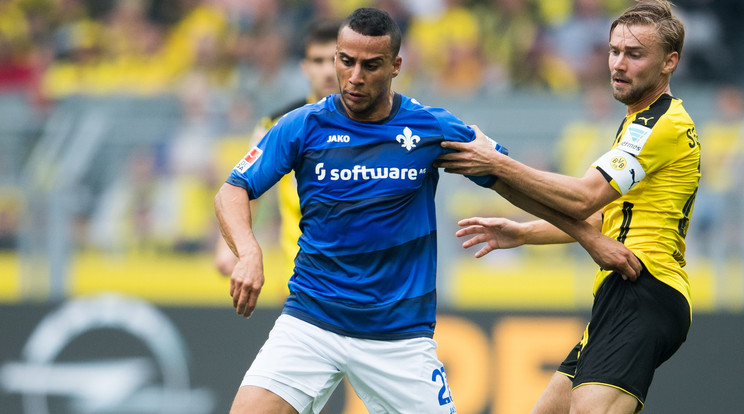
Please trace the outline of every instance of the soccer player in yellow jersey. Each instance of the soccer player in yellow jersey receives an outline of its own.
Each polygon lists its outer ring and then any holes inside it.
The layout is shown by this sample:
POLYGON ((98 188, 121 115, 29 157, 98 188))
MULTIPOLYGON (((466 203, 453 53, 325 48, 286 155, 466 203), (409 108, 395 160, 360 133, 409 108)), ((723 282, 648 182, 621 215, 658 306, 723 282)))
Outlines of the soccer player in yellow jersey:
MULTIPOLYGON (((672 13, 670 5, 666 0, 639 0, 611 24, 609 42, 609 65, 614 98, 627 105, 627 113, 609 151, 600 157, 580 179, 533 169, 491 150, 484 135, 471 144, 446 142, 442 146, 458 151, 444 156, 437 164, 449 172, 475 175, 491 173, 500 177, 493 188, 508 197, 514 194, 527 195, 534 201, 551 207, 576 220, 583 220, 600 228, 603 234, 624 244, 640 260, 627 263, 634 269, 618 273, 601 268, 595 277, 592 315, 582 338, 554 375, 534 408, 532 413, 634 413, 642 409, 655 369, 674 354, 685 340, 691 322, 690 287, 684 267, 685 237, 700 178, 700 146, 693 122, 678 99, 672 96, 669 81, 680 59, 684 38, 684 26, 672 13)), ((495 249, 514 247, 523 244, 567 243, 572 239, 547 221, 518 223, 502 218, 469 218, 461 221, 458 236, 474 235, 463 243, 464 247, 487 243, 475 256, 480 257, 495 249)))
MULTIPOLYGON (((312 103, 324 97, 337 92, 339 88, 335 70, 334 60, 337 34, 340 23, 335 21, 324 21, 316 22, 310 27, 304 39, 304 54, 301 64, 301 69, 309 81, 311 92, 306 98, 293 102, 275 113, 261 119, 252 134, 254 143, 259 141, 278 119, 286 113, 308 103, 312 103)), ((297 241, 300 235, 299 221, 301 217, 299 200, 296 189, 296 182, 293 174, 288 174, 277 185, 278 206, 281 220, 280 237, 280 244, 285 260, 282 270, 287 279, 291 276, 294 266, 294 259, 298 249, 297 241)), ((231 274, 237 259, 224 240, 220 237, 216 248, 215 263, 220 273, 226 276, 231 274)))

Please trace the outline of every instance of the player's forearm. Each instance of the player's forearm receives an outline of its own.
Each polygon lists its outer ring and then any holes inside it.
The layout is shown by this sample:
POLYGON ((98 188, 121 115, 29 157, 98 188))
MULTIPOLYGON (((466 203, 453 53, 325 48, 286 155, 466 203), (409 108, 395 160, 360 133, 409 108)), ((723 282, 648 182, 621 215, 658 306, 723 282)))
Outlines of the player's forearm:
POLYGON ((239 258, 255 254, 261 250, 254 236, 251 225, 251 214, 250 201, 246 191, 242 188, 225 183, 216 194, 214 202, 216 215, 218 220, 220 230, 225 241, 235 255, 239 258))
POLYGON ((498 182, 492 188, 516 205, 533 214, 546 220, 528 223, 523 237, 525 243, 538 244, 537 241, 557 243, 565 239, 549 227, 546 221, 562 231, 565 235, 579 242, 592 258, 601 268, 618 272, 634 280, 640 272, 640 263, 630 250, 621 243, 602 234, 601 229, 601 213, 597 212, 585 220, 578 220, 567 216, 533 200, 502 182, 498 182), (542 233, 542 239, 535 235, 542 233))
POLYGON ((574 242, 588 230, 585 226, 591 226, 586 222, 572 218, 535 200, 499 179, 492 188, 508 201, 519 208, 542 219, 524 224, 526 228, 524 235, 525 244, 554 244, 574 242))
POLYGON ((587 190, 587 186, 582 183, 582 179, 539 170, 529 167, 512 158, 498 154, 494 154, 495 159, 492 165, 492 173, 510 186, 540 203, 576 219, 582 220, 594 213, 597 209, 593 194, 587 190))
POLYGON ((523 223, 524 229, 524 244, 536 245, 559 244, 575 242, 573 238, 552 224, 543 219, 529 222, 523 223))
POLYGON ((214 263, 219 273, 225 276, 229 276, 234 268, 237 258, 230 247, 224 239, 223 237, 219 237, 215 246, 214 263))

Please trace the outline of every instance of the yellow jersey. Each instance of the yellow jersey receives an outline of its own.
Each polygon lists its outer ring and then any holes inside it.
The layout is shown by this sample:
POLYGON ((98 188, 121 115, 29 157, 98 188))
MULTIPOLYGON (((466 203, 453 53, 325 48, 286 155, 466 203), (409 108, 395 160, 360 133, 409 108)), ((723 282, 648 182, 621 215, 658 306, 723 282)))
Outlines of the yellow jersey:
MULTIPOLYGON (((612 157, 612 162, 594 164, 623 196, 603 207, 602 233, 624 243, 644 264, 653 276, 682 293, 689 303, 691 298, 688 274, 682 269, 685 265, 685 240, 700 178, 700 146, 694 123, 682 105, 682 101, 664 93, 654 103, 638 112, 626 116, 615 138, 611 151, 621 155, 612 157), (638 172, 630 169, 626 185, 622 183, 616 170, 639 164, 638 172)), ((595 279, 593 290, 595 294, 610 271, 600 270, 595 279)))

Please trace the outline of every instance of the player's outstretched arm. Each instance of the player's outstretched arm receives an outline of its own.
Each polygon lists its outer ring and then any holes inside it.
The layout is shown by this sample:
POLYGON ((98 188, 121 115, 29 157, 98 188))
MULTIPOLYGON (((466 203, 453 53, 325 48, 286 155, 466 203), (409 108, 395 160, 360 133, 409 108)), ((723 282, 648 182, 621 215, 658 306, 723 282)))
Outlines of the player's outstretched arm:
POLYGON ((474 257, 479 258, 494 250, 514 248, 526 244, 549 244, 574 242, 575 240, 559 229, 544 220, 531 221, 523 223, 500 217, 487 218, 473 217, 457 222, 461 229, 456 232, 457 237, 473 236, 462 243, 463 248, 468 248, 482 243, 486 244, 476 253, 474 257))
POLYGON ((548 205, 568 216, 578 219, 585 219, 611 201, 621 196, 596 168, 589 168, 584 177, 578 178, 535 169, 494 150, 486 135, 476 125, 470 125, 476 133, 476 139, 470 142, 443 141, 441 147, 454 151, 443 154, 433 163, 437 167, 444 168, 444 172, 476 176, 483 175, 494 175, 514 188, 543 204, 548 205))
POLYGON ((579 242, 601 268, 615 271, 621 274, 624 279, 636 280, 641 270, 641 264, 637 257, 626 247, 621 243, 602 234, 601 230, 601 213, 597 212, 586 220, 577 220, 551 208, 535 200, 499 179, 492 188, 511 203, 523 210, 544 220, 545 222, 531 222, 529 226, 523 229, 523 241, 528 244, 547 244, 568 242, 572 239, 579 242))
POLYGON ((232 271, 230 282, 230 294, 233 299, 233 305, 236 309, 237 313, 249 318, 256 306, 257 300, 264 282, 262 259, 262 251, 255 238, 251 226, 251 214, 249 198, 247 192, 242 188, 225 183, 220 189, 215 197, 215 211, 223 238, 238 260, 232 271))

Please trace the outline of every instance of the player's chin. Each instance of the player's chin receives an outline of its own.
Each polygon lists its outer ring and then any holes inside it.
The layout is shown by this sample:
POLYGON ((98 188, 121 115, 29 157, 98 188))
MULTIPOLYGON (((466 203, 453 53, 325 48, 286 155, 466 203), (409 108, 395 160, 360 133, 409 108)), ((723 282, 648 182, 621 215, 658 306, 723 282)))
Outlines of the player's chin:
POLYGON ((349 111, 358 114, 363 114, 368 112, 370 106, 366 100, 358 99, 344 99, 344 103, 349 111))

